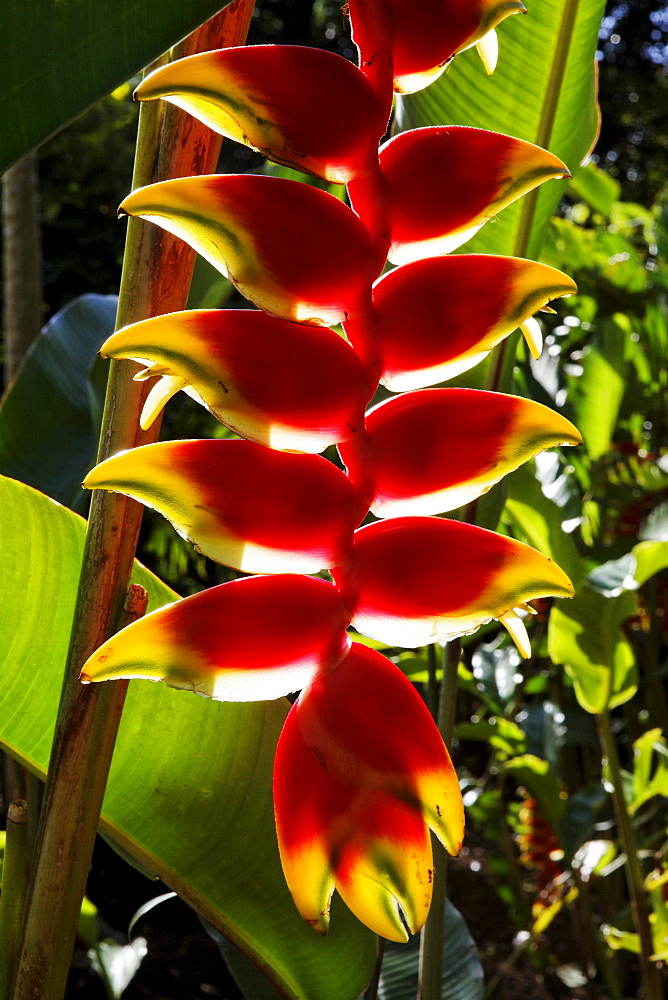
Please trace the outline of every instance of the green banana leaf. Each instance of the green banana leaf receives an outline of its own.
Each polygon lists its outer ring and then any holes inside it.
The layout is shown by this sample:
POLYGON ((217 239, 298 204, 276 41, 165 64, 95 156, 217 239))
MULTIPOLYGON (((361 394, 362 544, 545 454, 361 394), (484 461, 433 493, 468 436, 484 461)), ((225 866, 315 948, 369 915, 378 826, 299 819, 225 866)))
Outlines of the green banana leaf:
MULTIPOLYGON (((220 704, 171 689, 162 684, 139 681, 131 683, 103 807, 102 829, 108 837, 176 891, 259 967, 283 997, 298 1000, 351 1000, 365 988, 375 962, 375 937, 341 904, 333 908, 331 934, 321 939, 298 915, 283 879, 274 830, 271 784, 274 749, 289 705, 286 700, 253 704, 220 704)), ((4 554, 0 611, 0 746, 40 776, 47 767, 78 580, 85 525, 80 517, 24 484, 0 477, 0 548, 4 554)), ((149 610, 172 601, 178 596, 137 563, 134 579, 150 592, 149 610)))
MULTIPOLYGON (((498 28, 500 54, 497 70, 488 78, 474 48, 456 57, 449 71, 428 89, 399 101, 399 130, 436 124, 467 125, 504 133, 549 149, 575 171, 594 143, 598 130, 599 115, 596 100, 596 79, 594 59, 599 26, 606 0, 527 0, 528 14, 509 17, 498 28)), ((564 189, 564 182, 549 181, 540 188, 536 199, 532 192, 505 210, 461 249, 467 253, 479 252, 534 257, 538 254, 545 230, 564 189)))
POLYGON ((2 0, 0 7, 0 36, 3 42, 3 57, 0 69, 0 118, 5 125, 0 136, 0 174, 102 97, 140 71, 150 62, 228 4, 230 0, 126 0, 118 4, 101 0, 2 0))
POLYGON ((0 403, 0 474, 25 482, 56 500, 82 513, 87 505, 85 492, 81 487, 82 480, 94 464, 107 376, 108 363, 98 358, 98 352, 105 339, 113 332, 117 306, 117 297, 89 294, 71 301, 47 323, 29 350, 16 377, 0 403))

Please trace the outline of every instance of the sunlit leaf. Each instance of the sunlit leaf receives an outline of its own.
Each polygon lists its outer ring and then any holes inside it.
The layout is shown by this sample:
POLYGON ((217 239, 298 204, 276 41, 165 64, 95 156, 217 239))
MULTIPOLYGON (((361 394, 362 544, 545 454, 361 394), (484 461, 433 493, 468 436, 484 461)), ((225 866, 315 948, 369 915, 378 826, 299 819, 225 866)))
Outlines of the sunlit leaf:
MULTIPOLYGON (((352 1000, 366 987, 375 959, 374 938, 341 906, 326 942, 311 932, 294 909, 280 866, 273 823, 271 777, 274 749, 288 706, 284 701, 247 705, 214 703, 158 684, 130 684, 103 810, 102 829, 107 836, 160 878, 245 952, 289 1000, 311 996, 324 1000, 352 1000)), ((4 567, 0 611, 0 669, 4 680, 0 692, 0 744, 41 777, 47 768, 79 575, 84 529, 81 519, 29 488, 9 480, 0 480, 3 516, 0 531, 4 567)), ((174 599, 174 593, 141 568, 134 579, 149 590, 152 608, 174 599)))
POLYGON ((562 663, 573 680, 577 699, 585 710, 596 714, 623 704, 632 697, 638 687, 638 675, 633 649, 619 628, 625 620, 636 613, 637 605, 635 594, 626 590, 618 596, 608 598, 585 586, 568 605, 555 605, 550 614, 548 637, 549 654, 555 663, 562 663))

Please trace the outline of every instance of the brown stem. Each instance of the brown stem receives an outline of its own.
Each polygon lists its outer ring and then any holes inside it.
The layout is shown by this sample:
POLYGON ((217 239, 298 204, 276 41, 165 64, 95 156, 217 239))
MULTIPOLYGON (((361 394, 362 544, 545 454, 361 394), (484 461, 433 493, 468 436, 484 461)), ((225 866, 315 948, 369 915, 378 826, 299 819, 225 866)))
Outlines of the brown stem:
MULTIPOLYGON (((53 747, 14 996, 14 1000, 61 1000, 64 988, 117 727, 125 694, 124 683, 83 687, 77 681, 83 662, 118 626, 132 566, 142 507, 117 493, 94 497, 85 546, 79 593, 53 747)), ((194 261, 194 253, 169 234, 130 219, 117 325, 185 307, 194 261)), ((216 166, 221 139, 176 108, 155 102, 141 108, 134 187, 170 177, 211 172, 216 166)), ((132 381, 133 364, 112 361, 98 458, 156 439, 158 427, 145 434, 138 429, 138 420, 148 387, 132 381)), ((224 45, 243 44, 252 13, 252 0, 237 0, 186 39, 174 52, 175 58, 224 45)))

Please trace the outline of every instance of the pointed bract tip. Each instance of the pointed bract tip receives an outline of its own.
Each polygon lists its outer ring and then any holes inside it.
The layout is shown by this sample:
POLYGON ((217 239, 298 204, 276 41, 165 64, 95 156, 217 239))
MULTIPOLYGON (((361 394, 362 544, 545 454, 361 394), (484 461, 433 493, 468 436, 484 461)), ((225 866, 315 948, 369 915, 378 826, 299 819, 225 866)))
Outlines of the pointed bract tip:
POLYGON ((81 684, 86 685, 91 684, 92 680, 90 676, 83 672, 79 675, 79 680, 81 684))

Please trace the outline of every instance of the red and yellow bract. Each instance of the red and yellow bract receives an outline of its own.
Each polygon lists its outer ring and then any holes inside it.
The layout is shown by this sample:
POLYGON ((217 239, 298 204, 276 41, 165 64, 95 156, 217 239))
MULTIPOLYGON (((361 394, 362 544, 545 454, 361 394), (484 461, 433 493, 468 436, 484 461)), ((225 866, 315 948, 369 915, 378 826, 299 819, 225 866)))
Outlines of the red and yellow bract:
POLYGON ((547 179, 569 176, 561 160, 535 145, 480 129, 444 125, 402 133, 378 149, 395 89, 406 92, 427 84, 455 54, 476 43, 486 48, 495 24, 524 6, 512 0, 350 0, 354 37, 361 53, 361 72, 335 56, 292 47, 265 47, 207 53, 155 71, 138 89, 140 99, 165 98, 278 161, 347 185, 352 210, 325 192, 292 181, 252 175, 179 178, 137 189, 122 203, 121 212, 145 218, 186 240, 265 313, 194 311, 148 320, 116 333, 103 352, 145 364, 137 378, 157 378, 141 420, 147 426, 171 395, 185 388, 246 441, 171 442, 115 456, 91 472, 86 485, 126 492, 162 510, 202 550, 235 568, 279 573, 236 580, 155 612, 112 637, 85 663, 82 681, 141 676, 229 701, 273 698, 302 689, 278 743, 275 768, 276 821, 283 868, 297 907, 316 930, 326 933, 334 888, 363 922, 394 941, 422 927, 431 901, 433 868, 429 828, 455 853, 464 835, 462 802, 454 769, 431 715, 406 677, 380 654, 350 642, 349 625, 392 646, 417 646, 469 634, 491 618, 503 622, 525 657, 531 650, 521 616, 533 598, 572 595, 569 578, 543 554, 508 537, 466 523, 429 516, 395 516, 354 529, 371 507, 375 515, 436 512, 467 502, 544 447, 581 440, 570 422, 536 403, 496 393, 422 388, 470 367, 519 325, 535 357, 541 340, 533 314, 576 286, 558 271, 530 261, 475 255, 435 259, 462 244, 497 212, 547 179), (419 389, 363 412, 380 379, 391 389, 419 389), (337 442, 349 475, 311 454, 337 442), (335 583, 280 571, 313 572, 328 566, 335 583), (349 343, 323 328, 342 323, 349 343), (398 268, 377 281, 388 257, 398 268))
POLYGON ((300 912, 319 932, 326 932, 329 920, 329 902, 335 887, 359 918, 383 936, 400 941, 408 939, 401 913, 413 934, 423 925, 431 900, 433 865, 428 826, 451 853, 458 853, 463 836, 463 812, 457 777, 443 742, 423 701, 405 676, 383 656, 355 642, 349 654, 335 669, 306 688, 291 711, 278 744, 275 765, 275 806, 278 837, 287 881, 300 912))

